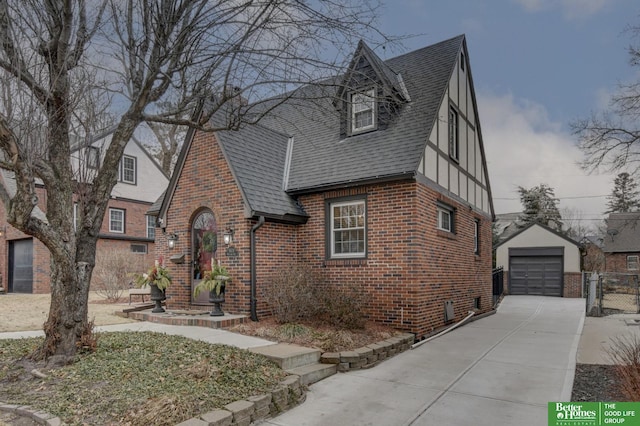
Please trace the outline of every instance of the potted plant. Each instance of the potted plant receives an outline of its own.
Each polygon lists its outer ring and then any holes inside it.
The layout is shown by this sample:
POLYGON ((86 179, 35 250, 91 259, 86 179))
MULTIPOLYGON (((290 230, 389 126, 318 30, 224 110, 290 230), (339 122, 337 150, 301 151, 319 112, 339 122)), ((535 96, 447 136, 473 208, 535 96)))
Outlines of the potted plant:
POLYGON ((227 269, 212 259, 211 262, 211 270, 203 271, 201 280, 194 289, 194 296, 197 298, 201 291, 209 291, 209 302, 214 304, 214 307, 210 314, 212 316, 223 316, 224 313, 219 305, 225 301, 224 295, 226 286, 226 282, 230 280, 230 279, 227 269))
POLYGON ((165 290, 171 285, 172 279, 167 268, 164 265, 162 256, 154 262, 154 266, 145 273, 141 274, 135 274, 135 283, 138 288, 142 288, 149 286, 151 290, 151 294, 150 299, 155 302, 155 306, 152 312, 157 313, 165 312, 161 305, 161 302, 166 299, 165 290))

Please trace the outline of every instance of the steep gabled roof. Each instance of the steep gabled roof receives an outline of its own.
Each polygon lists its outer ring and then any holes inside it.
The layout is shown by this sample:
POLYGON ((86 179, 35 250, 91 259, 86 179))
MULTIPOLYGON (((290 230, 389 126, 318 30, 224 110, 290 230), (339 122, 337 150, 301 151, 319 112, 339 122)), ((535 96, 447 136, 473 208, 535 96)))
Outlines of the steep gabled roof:
POLYGON ((245 127, 242 131, 218 131, 216 135, 229 165, 243 195, 245 201, 251 212, 250 216, 263 216, 273 219, 291 222, 305 222, 307 215, 296 202, 293 197, 288 196, 283 188, 283 175, 285 170, 289 137, 259 125, 245 127))
POLYGON ((640 212, 632 213, 611 213, 607 221, 607 235, 604 239, 603 251, 606 253, 627 252, 640 252, 640 212))
MULTIPOLYGON (((297 89, 295 95, 279 105, 257 125, 243 127, 239 130, 215 132, 217 138, 243 196, 251 217, 263 216, 293 222, 305 221, 307 216, 294 199, 299 194, 389 180, 411 179, 415 177, 431 131, 438 119, 438 112, 447 92, 447 88, 461 52, 466 49, 464 34, 445 41, 388 60, 383 62, 365 43, 360 43, 352 61, 352 67, 362 56, 366 59, 384 86, 393 91, 398 100, 389 125, 382 129, 345 138, 341 134, 341 115, 334 102, 344 90, 348 90, 349 74, 297 89)), ((158 215, 163 219, 172 197, 195 131, 190 128, 158 215)), ((484 165, 486 169, 479 121, 477 127, 484 165)))
POLYGON ((539 227, 546 231, 555 235, 573 244, 578 247, 581 247, 581 244, 573 239, 549 227, 537 222, 533 222, 528 225, 519 230, 519 231, 512 234, 507 238, 501 241, 495 245, 494 249, 495 249, 504 244, 535 226, 539 227))
POLYGON ((404 84, 404 80, 400 74, 396 72, 375 53, 364 41, 360 40, 347 71, 338 87, 336 99, 341 99, 345 91, 352 89, 351 79, 356 71, 357 63, 362 56, 374 70, 377 76, 385 87, 394 95, 403 101, 411 101, 410 96, 404 84))
MULTIPOLYGON (((456 37, 385 61, 387 67, 402 76, 411 101, 399 107, 391 124, 387 128, 342 139, 340 133, 340 118, 333 108, 331 99, 319 99, 305 107, 292 103, 285 103, 276 108, 272 119, 267 119, 264 124, 270 127, 295 136, 295 141, 287 189, 289 193, 301 193, 388 179, 414 178, 432 128, 438 119, 438 112, 464 42, 464 35, 456 37)), ((313 94, 314 87, 305 88, 313 94)))

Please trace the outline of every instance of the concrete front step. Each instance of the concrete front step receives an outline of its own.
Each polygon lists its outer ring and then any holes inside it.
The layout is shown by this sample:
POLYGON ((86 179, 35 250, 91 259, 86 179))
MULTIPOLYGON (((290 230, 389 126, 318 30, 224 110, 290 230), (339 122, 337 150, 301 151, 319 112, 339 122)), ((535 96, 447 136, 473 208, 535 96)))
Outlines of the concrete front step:
POLYGON ((278 343, 278 344, 266 346, 251 348, 249 350, 254 353, 260 354, 265 356, 272 360, 284 370, 289 370, 298 367, 306 365, 318 363, 322 352, 319 350, 286 343, 278 343))
POLYGON ((309 385, 317 382, 336 373, 338 365, 334 364, 326 364, 316 363, 285 370, 289 373, 300 376, 300 381, 302 385, 309 385))

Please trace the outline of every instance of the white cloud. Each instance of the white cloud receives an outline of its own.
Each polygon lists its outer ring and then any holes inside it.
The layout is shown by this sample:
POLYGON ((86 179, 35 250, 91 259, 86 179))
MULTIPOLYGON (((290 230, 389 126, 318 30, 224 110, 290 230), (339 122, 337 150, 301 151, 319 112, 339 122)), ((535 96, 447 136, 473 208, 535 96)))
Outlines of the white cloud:
POLYGON ((533 13, 561 8, 564 15, 568 20, 583 19, 595 14, 605 7, 614 0, 513 0, 519 4, 528 12, 533 12, 533 13))
POLYGON ((529 188, 544 183, 553 188, 556 196, 561 199, 559 205, 560 209, 568 208, 581 213, 584 219, 597 219, 606 209, 606 197, 586 198, 574 198, 608 195, 612 188, 613 177, 609 175, 589 175, 581 169, 579 163, 583 157, 571 135, 564 130, 561 124, 550 119, 544 106, 527 100, 516 99, 512 94, 500 95, 478 92, 478 101, 483 137, 496 213, 503 213, 521 211, 521 205, 517 191, 518 186, 529 188))

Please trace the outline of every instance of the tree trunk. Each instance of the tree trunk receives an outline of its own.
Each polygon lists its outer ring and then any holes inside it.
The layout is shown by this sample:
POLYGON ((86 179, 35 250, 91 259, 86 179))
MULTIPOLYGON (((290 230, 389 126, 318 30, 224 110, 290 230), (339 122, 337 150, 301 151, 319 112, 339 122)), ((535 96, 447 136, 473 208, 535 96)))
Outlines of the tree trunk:
POLYGON ((45 339, 41 347, 33 353, 33 358, 40 360, 47 359, 50 364, 57 365, 64 365, 73 362, 80 342, 85 342, 91 338, 91 327, 88 321, 88 298, 92 266, 85 262, 74 263, 62 257, 52 255, 51 266, 51 303, 48 319, 44 325, 45 339))

